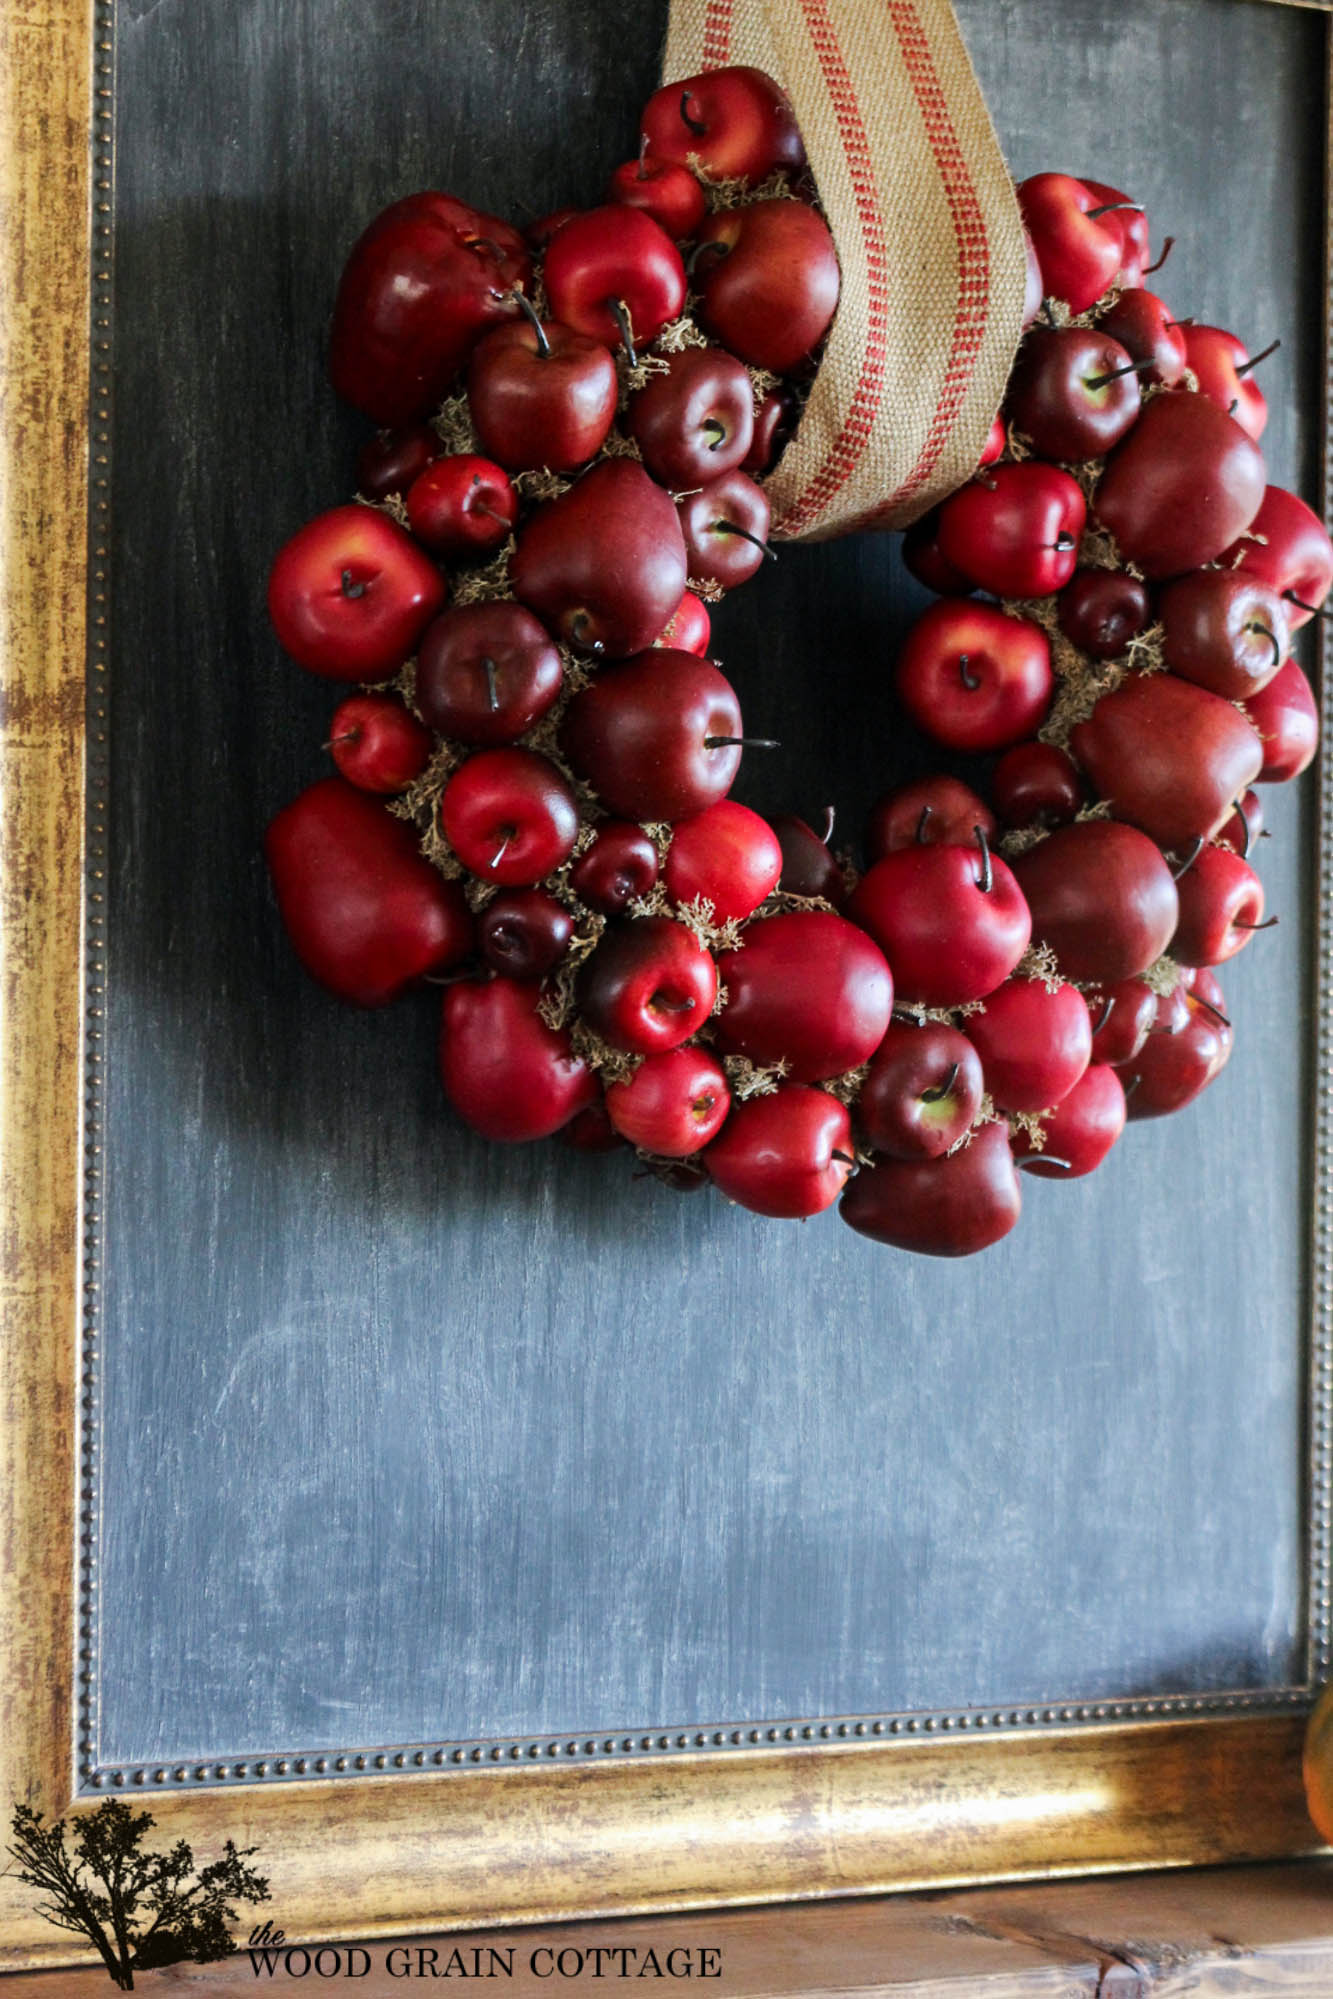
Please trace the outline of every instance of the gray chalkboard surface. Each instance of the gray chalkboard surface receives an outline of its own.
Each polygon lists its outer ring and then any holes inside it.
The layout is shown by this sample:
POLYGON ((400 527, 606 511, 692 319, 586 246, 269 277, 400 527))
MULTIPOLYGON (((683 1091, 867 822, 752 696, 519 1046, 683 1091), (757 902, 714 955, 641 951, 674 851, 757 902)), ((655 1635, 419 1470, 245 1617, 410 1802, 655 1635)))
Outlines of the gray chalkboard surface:
MULTIPOLYGON (((636 108, 654 84, 665 9, 562 0, 122 0, 118 12, 111 838, 100 1639, 92 1663, 90 1765, 592 1730, 1282 1687, 1304 1676, 1302 1405, 1310 1189, 1312 802, 1309 786, 1273 797, 1263 868, 1281 923, 1223 975, 1240 1034, 1226 1078, 1183 1118, 1133 1129, 1104 1172, 1076 1186, 1030 1184, 1022 1227, 985 1258, 955 1267, 878 1250, 828 1216, 805 1227, 768 1223, 550 1146, 509 1151, 472 1139, 448 1117, 433 1077, 434 999, 367 1016, 344 1010, 302 978, 279 928, 258 854, 266 818, 319 771, 330 693, 280 656, 261 608, 270 554, 300 520, 347 494, 359 426, 326 390, 320 350, 334 281, 350 240, 379 205, 431 184, 520 219, 593 195, 634 142, 636 108)), ((1272 476, 1313 493, 1319 433, 1322 20, 1237 0, 962 0, 959 12, 1014 170, 1065 167, 1132 187, 1179 243, 1160 285, 1179 309, 1284 346, 1267 366, 1272 476)), ((840 806, 846 826, 921 756, 887 691, 894 642, 920 600, 888 538, 795 551, 717 616, 716 642, 755 726, 788 746, 744 773, 738 794, 761 808, 840 806)))

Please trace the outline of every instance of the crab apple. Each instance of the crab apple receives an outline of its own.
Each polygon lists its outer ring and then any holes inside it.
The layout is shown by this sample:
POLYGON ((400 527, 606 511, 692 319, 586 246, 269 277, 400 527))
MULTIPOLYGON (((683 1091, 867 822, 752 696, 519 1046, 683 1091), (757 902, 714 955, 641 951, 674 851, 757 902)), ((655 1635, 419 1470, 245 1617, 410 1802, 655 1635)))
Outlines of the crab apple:
POLYGON ((1233 1034, 1229 1023, 1216 1007, 1190 993, 1186 995, 1187 1019, 1180 1031, 1150 1035, 1136 1057, 1119 1071, 1125 1093, 1130 1121, 1171 1114, 1191 1103, 1224 1067, 1231 1053, 1233 1034))
POLYGON ((754 913, 777 886, 784 861, 779 840, 766 821, 748 807, 726 798, 675 825, 663 870, 667 892, 676 905, 685 906, 702 897, 712 905, 714 922, 743 921, 754 913))
POLYGON ((926 610, 911 629, 899 653, 894 684, 905 710, 923 731, 950 749, 972 753, 1000 750, 1034 732, 1045 719, 1055 687, 1046 632, 1028 619, 1012 616, 992 605, 946 598, 926 610))
POLYGON ((1080 1079, 1043 1120, 1044 1144, 1040 1153, 1033 1148, 1031 1136, 1020 1127, 1011 1136, 1012 1149, 1027 1171, 1039 1177, 1069 1180, 1086 1176, 1102 1163, 1123 1132, 1127 1114, 1124 1088, 1116 1071, 1105 1062, 1091 1064, 1080 1079))
POLYGON ((850 1119, 846 1108, 831 1093, 799 1083, 784 1083, 775 1091, 735 1103, 724 1127, 703 1156, 713 1181, 725 1196, 753 1212, 776 1219, 804 1219, 829 1209, 842 1191, 855 1164, 850 1119))
POLYGON ((1017 191, 1022 218, 1040 267, 1043 295, 1064 301, 1075 315, 1085 312, 1109 289, 1121 268, 1124 241, 1119 212, 1099 213, 1108 206, 1086 183, 1060 173, 1040 173, 1021 183, 1017 191))
POLYGON ((935 1158, 949 1151, 970 1130, 980 1110, 984 1086, 980 1057, 968 1038, 951 1025, 929 1020, 918 1023, 892 1021, 872 1059, 857 1100, 857 1115, 871 1147, 882 1156, 900 1159, 935 1158))
POLYGON ((488 459, 470 454, 441 456, 428 465, 408 491, 406 502, 409 524, 415 537, 435 553, 463 560, 493 553, 508 539, 518 518, 518 495, 502 466, 488 459))
POLYGON ((1096 790, 1119 818, 1129 821, 1166 848, 1183 847, 1196 838, 1211 838, 1227 819, 1237 796, 1259 775, 1265 751, 1253 727, 1232 703, 1168 672, 1132 676, 1098 701, 1089 718, 1070 731, 1070 748, 1096 790))
POLYGON ((394 520, 376 508, 353 504, 328 510, 302 527, 280 549, 270 573, 267 598, 269 615, 281 646, 304 668, 327 678, 356 682, 385 680, 397 671, 411 654, 422 631, 446 601, 447 585, 438 569, 394 520))
POLYGON ((1058 829, 1014 861, 1013 870, 1030 909, 1033 937, 1053 948, 1063 974, 1072 980, 1112 985, 1138 977, 1164 953, 1178 922, 1178 896, 1171 872, 1157 845, 1134 827, 1110 820, 1086 820, 1058 829))
POLYGON ((832 236, 821 214, 800 200, 774 199, 716 212, 699 232, 694 268, 703 326, 726 348, 746 363, 781 375, 794 373, 808 359, 829 329, 839 300, 840 273, 832 236))
POLYGON ((1134 360, 1123 346, 1101 329, 1033 327, 1024 339, 1005 395, 1009 419, 1030 439, 1037 456, 1064 462, 1079 462, 1104 455, 1134 425, 1140 411, 1141 393, 1134 360))
POLYGON ((358 694, 343 701, 334 712, 330 726, 329 748, 340 774, 363 791, 392 795, 403 791, 423 771, 430 758, 432 745, 429 732, 396 696, 381 694, 358 694))
POLYGON ((1274 349, 1270 347, 1253 360, 1242 342, 1233 333, 1217 327, 1195 324, 1184 329, 1187 364, 1198 381, 1198 390, 1235 419, 1251 438, 1258 441, 1267 423, 1267 401, 1250 371, 1274 349))
POLYGON ((1279 487, 1267 486, 1258 511, 1246 530, 1219 558, 1224 567, 1239 570, 1275 589, 1287 605, 1289 628, 1294 631, 1307 622, 1324 601, 1333 583, 1333 543, 1319 518, 1301 499, 1279 487))
POLYGON ((504 890, 491 899, 477 918, 477 944, 482 961, 492 970, 518 980, 540 980, 562 960, 573 933, 573 916, 561 902, 545 891, 530 887, 504 890))
POLYGON ((595 1074, 574 1050, 567 1030, 550 1028, 538 1011, 542 991, 538 983, 498 977, 484 982, 465 981, 452 985, 444 995, 439 1050, 439 1069, 446 1098, 463 1119, 482 1136, 498 1142, 526 1142, 548 1137, 601 1099, 595 1074))
POLYGON ((1163 656, 1173 672, 1228 700, 1244 700, 1271 681, 1288 654, 1289 630, 1284 603, 1275 591, 1242 572, 1215 569, 1194 572, 1171 583, 1161 594, 1157 613, 1163 628, 1163 656))
POLYGON ((881 797, 872 809, 866 831, 866 848, 872 864, 900 849, 918 845, 947 844, 975 848, 978 826, 989 842, 998 832, 995 815, 975 791, 958 779, 943 773, 934 773, 898 787, 881 797))
POLYGON ((942 1157, 903 1161, 884 1159, 859 1172, 844 1195, 840 1210, 841 1218, 859 1233, 892 1247, 937 1256, 963 1256, 986 1249, 1010 1233, 1021 1212, 1021 1190, 1006 1127, 998 1122, 978 1126, 965 1146, 942 1157))
POLYGON ((1107 184, 1086 178, 1083 184, 1106 210, 1106 219, 1117 231, 1120 237, 1121 261, 1113 283, 1127 287, 1141 284, 1149 256, 1149 226, 1145 210, 1127 194, 1107 184))
POLYGON ((770 817, 769 824, 779 843, 782 863, 778 886, 784 892, 807 898, 821 898, 840 910, 845 903, 848 891, 839 862, 827 844, 832 832, 833 810, 828 809, 827 832, 823 838, 795 814, 775 814, 770 817))
POLYGON ((754 398, 750 375, 739 360, 717 348, 691 348, 663 358, 666 366, 630 398, 626 421, 628 432, 639 445, 644 465, 653 476, 672 489, 683 489, 708 482, 740 466, 749 451, 753 435, 754 398))
POLYGON ((676 162, 649 158, 642 151, 638 157, 615 168, 607 188, 608 200, 643 210, 678 244, 692 238, 707 213, 707 198, 702 184, 689 168, 676 162))
POLYGON ((1149 595, 1143 584, 1123 571, 1086 568, 1076 570, 1057 600, 1057 618, 1061 631, 1092 660, 1102 661, 1118 656, 1149 621, 1149 595))
POLYGON ((553 317, 561 323, 610 347, 647 345, 683 309, 686 293, 685 269, 675 243, 651 216, 638 208, 616 203, 577 213, 564 223, 547 248, 543 275, 553 317))
POLYGON ((514 294, 528 284, 532 261, 521 236, 506 223, 439 192, 422 192, 399 200, 376 217, 354 246, 339 283, 330 336, 329 369, 335 391, 383 426, 400 426, 435 411, 477 339, 491 326, 517 312, 514 294))
POLYGON ((1263 761, 1256 782, 1284 782, 1297 776, 1308 767, 1318 748, 1319 720, 1317 704, 1309 680, 1297 662, 1289 659, 1263 690, 1245 700, 1245 710, 1261 740, 1263 761))
POLYGON ((1125 289, 1098 320, 1099 329, 1121 344, 1133 361, 1144 365, 1140 381, 1166 387, 1178 386, 1187 368, 1185 335, 1168 306, 1157 296, 1141 288, 1125 289))
POLYGON ((1003 597, 1030 598, 1050 595, 1064 588, 1074 570, 1087 511, 1083 493, 1068 472, 1036 461, 993 466, 949 497, 940 510, 939 544, 942 555, 978 587, 1003 597))
POLYGON ((761 1066, 782 1061, 792 1081, 815 1082, 838 1076, 866 1061, 882 1040, 892 1012, 893 979, 880 948, 860 929, 837 914, 820 911, 796 911, 757 920, 745 929, 743 947, 720 955, 717 969, 728 996, 717 1029, 717 1044, 724 1052, 743 1055, 761 1066))
POLYGON ((472 919, 458 883, 446 880, 422 856, 415 831, 372 798, 333 775, 309 787, 275 816, 265 835, 265 851, 281 915, 301 964, 313 977, 343 999, 368 1008, 385 1004, 428 974, 448 969, 466 957, 472 944, 472 919))
POLYGON ((770 508, 761 488, 739 469, 723 475, 682 498, 678 510, 690 576, 728 589, 735 588, 753 575, 769 552, 766 540, 770 522, 770 508))
POLYGON ((1094 508, 1097 519, 1114 536, 1121 555, 1151 581, 1178 575, 1212 561, 1251 524, 1265 492, 1265 461, 1251 438, 1232 418, 1203 396, 1179 389, 1163 391, 1145 405, 1137 423, 1111 454, 1096 490, 1094 508))
POLYGON ((440 803, 440 823, 445 836, 460 861, 473 875, 504 887, 532 886, 570 857, 579 828, 578 803, 567 780, 548 758, 525 748, 482 749, 457 769, 446 784, 440 803))
POLYGON ((770 76, 754 66, 730 66, 709 70, 656 90, 644 110, 641 127, 649 158, 687 165, 693 159, 712 179, 738 179, 750 184, 763 180, 777 168, 799 168, 806 158, 789 97, 770 76))
POLYGON ((622 457, 597 462, 565 494, 539 507, 520 532, 511 570, 513 594, 548 625, 556 636, 580 650, 620 659, 651 646, 679 604, 687 583, 685 548, 673 500, 638 464, 622 457))
POLYGON ((572 890, 591 908, 605 915, 621 914, 633 900, 649 894, 660 873, 660 858, 656 844, 641 826, 631 821, 601 821, 592 845, 574 862, 569 879, 572 890))
POLYGON ((381 430, 361 448, 357 458, 357 484, 359 493, 372 500, 382 501, 392 494, 405 494, 415 480, 434 459, 444 454, 445 447, 439 436, 427 426, 417 425, 397 430, 381 430))
POLYGON ((907 999, 928 1006, 961 1006, 993 992, 1013 971, 1030 941, 1031 921, 1024 896, 1007 864, 990 854, 983 837, 975 846, 917 844, 889 853, 871 867, 849 899, 849 912, 882 947, 893 969, 897 988, 907 999))
POLYGON ((557 1141, 572 1150, 596 1155, 605 1154, 623 1149, 627 1143, 610 1122, 603 1101, 588 1106, 573 1117, 556 1135, 557 1141))
POLYGON ((647 1055, 629 1079, 613 1083, 606 1091, 606 1113, 617 1132, 635 1146, 664 1157, 686 1157, 704 1149, 718 1134, 730 1110, 730 1091, 723 1069, 705 1048, 690 1046, 647 1055))
POLYGON ((727 795, 740 764, 742 720, 734 689, 713 664, 688 653, 659 647, 601 673, 571 700, 561 725, 561 747, 575 771, 591 785, 608 811, 641 822, 672 822, 699 812, 727 795))
POLYGON ((1084 802, 1084 789, 1078 772, 1067 752, 1055 745, 1036 740, 1015 744, 1000 759, 992 776, 991 793, 995 808, 1006 828, 1051 827, 1072 821, 1084 802))
POLYGON ((1176 880, 1181 913, 1170 954, 1193 968, 1221 964, 1243 949, 1263 919, 1264 895, 1261 880, 1247 862, 1229 848, 1206 845, 1176 880))
POLYGON ((614 360, 604 344, 556 322, 542 322, 534 312, 530 318, 498 327, 476 345, 467 370, 468 407, 481 447, 508 470, 570 471, 593 457, 604 441, 615 417, 619 388, 614 360))
POLYGON ((707 656, 711 635, 711 620, 707 607, 695 593, 687 589, 667 624, 654 642, 654 647, 689 652, 701 657, 707 656))
POLYGON ((982 1063, 986 1084, 997 1106, 1006 1111, 1031 1112, 1047 1109, 1061 1101, 1084 1073, 1091 1058, 1091 1023, 1087 1004, 1078 989, 1065 981, 1054 985, 1043 978, 1012 977, 988 997, 980 1011, 968 1019, 968 1031, 982 1063))
POLYGON ((472 747, 494 747, 511 743, 531 729, 557 698, 563 684, 563 668, 558 650, 537 618, 513 601, 496 600, 453 607, 432 622, 422 638, 417 659, 415 699, 423 720, 435 731, 472 747))
POLYGON ((974 587, 969 578, 944 558, 939 541, 940 512, 936 507, 910 525, 904 533, 901 544, 902 559, 910 574, 929 589, 942 596, 961 597, 967 595, 974 587))
POLYGON ((1141 978, 1131 978, 1108 984, 1084 987, 1084 992, 1092 1023, 1092 1065, 1119 1065, 1129 1061, 1138 1053, 1155 1022, 1158 996, 1141 978))
POLYGON ((691 930, 667 917, 651 916, 634 919, 606 929, 594 952, 580 968, 576 990, 579 1007, 589 1025, 613 1047, 632 1054, 650 1054, 673 1049, 692 1037, 708 1018, 717 996, 718 971, 713 959, 691 930))
POLYGON ((740 469, 755 478, 759 478, 772 469, 790 435, 799 411, 797 399, 790 389, 778 385, 764 396, 753 418, 752 442, 740 469))

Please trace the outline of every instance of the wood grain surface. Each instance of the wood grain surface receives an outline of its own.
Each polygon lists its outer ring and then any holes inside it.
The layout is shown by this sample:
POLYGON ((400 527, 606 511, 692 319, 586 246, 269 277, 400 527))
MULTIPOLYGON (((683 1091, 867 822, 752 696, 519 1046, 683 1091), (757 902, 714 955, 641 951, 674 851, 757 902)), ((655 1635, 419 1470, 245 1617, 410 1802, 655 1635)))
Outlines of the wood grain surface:
MULTIPOLYGON (((555 1991, 579 1999, 621 1989, 621 1964, 637 1989, 716 1993, 720 1999, 879 1999, 1163 1999, 1235 1999, 1246 1993, 1324 1999, 1333 1988, 1333 1863, 1325 1862, 934 1895, 634 1920, 369 1942, 355 1958, 344 1945, 340 1972, 331 1949, 320 1959, 326 1975, 302 1974, 299 1945, 289 1978, 280 1948, 272 1977, 257 1974, 246 1951, 221 1965, 181 1965, 135 1978, 144 1994, 199 1995, 245 1991, 338 1990, 380 1999, 471 1975, 486 1978, 485 1990, 536 1999, 555 1991), (639 1978, 651 1950, 666 1976, 639 1978), (688 1978, 664 1972, 668 1963, 692 1969, 688 1978)), ((9 1976, 3 1983, 4 1999, 96 1999, 109 1988, 102 1969, 9 1976)))

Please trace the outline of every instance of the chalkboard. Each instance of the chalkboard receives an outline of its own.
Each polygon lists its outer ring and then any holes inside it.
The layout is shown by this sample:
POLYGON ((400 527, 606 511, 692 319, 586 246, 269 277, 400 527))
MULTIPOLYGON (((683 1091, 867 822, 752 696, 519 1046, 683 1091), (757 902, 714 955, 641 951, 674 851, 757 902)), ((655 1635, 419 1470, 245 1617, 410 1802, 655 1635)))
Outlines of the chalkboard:
MULTIPOLYGON (((1029 1184, 1021 1227, 984 1258, 954 1266, 877 1249, 828 1216, 804 1226, 770 1223, 553 1146, 506 1149, 469 1137, 444 1108, 432 1066, 438 1000, 426 993, 376 1015, 347 1011, 302 977, 279 926, 258 851, 266 819, 322 768, 330 692, 282 658, 262 612, 271 553, 301 520, 348 494, 360 425, 327 390, 321 346, 340 261, 366 219, 400 193, 436 185, 517 220, 593 196, 634 144, 636 109, 654 85, 666 12, 578 0, 120 0, 117 14, 112 605, 103 1355, 95 1396, 100 1605, 88 1659, 84 1775, 152 1762, 631 1729, 1079 1702, 1285 1700, 1307 1673, 1304 1434, 1313 1070, 1313 786, 1271 792, 1262 870, 1281 923, 1222 974, 1239 1035, 1226 1077, 1182 1118, 1132 1129, 1103 1172, 1077 1185, 1029 1184)), ((960 0, 959 14, 1015 173, 1067 167, 1132 188, 1178 245, 1159 284, 1178 309, 1283 347, 1265 367, 1270 475, 1314 495, 1321 401, 1322 36, 1319 17, 1245 0, 960 0)), ((837 807, 853 834, 875 795, 922 760, 889 695, 894 644, 922 600, 885 537, 797 550, 718 612, 715 642, 753 726, 785 747, 746 763, 737 795, 762 809, 837 807)))

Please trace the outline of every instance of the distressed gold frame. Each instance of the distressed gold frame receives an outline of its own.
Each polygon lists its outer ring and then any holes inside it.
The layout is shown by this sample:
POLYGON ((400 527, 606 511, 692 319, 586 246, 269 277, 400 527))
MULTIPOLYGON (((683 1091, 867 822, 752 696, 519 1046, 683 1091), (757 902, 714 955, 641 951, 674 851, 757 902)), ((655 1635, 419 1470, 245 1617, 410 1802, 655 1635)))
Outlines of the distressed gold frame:
MULTIPOLYGON (((1308 1852, 1317 1845, 1302 1804, 1298 1761, 1309 1687, 1272 1696, 1112 1703, 1031 1713, 948 1715, 897 1724, 831 1723, 607 1743, 639 1754, 561 1762, 559 1743, 490 1745, 485 1768, 437 1769, 426 1751, 367 1756, 355 1781, 275 1763, 275 1784, 209 1784, 240 1769, 200 1768, 185 1787, 153 1768, 116 1773, 129 1796, 148 1794, 162 1834, 211 1855, 226 1836, 258 1848, 286 1934, 312 1940, 589 1915, 808 1898, 1016 1877, 1254 1859, 1308 1852)), ((108 244, 112 201, 111 0, 16 0, 0 14, 0 181, 6 225, 0 261, 0 619, 5 674, 0 999, 5 1067, 0 1087, 0 1291, 6 1312, 0 1388, 4 1592, 0 1600, 0 1801, 25 1797, 52 1816, 91 1807, 76 1766, 77 1570, 96 1561, 79 1475, 82 1288, 97 1282, 80 1249, 98 1208, 100 1147, 81 1081, 99 1063, 101 902, 97 814, 84 826, 85 781, 105 742, 96 685, 107 664, 102 564, 110 388, 108 244)), ((1327 1674, 1333 1324, 1333 1216, 1324 1197, 1316 1212, 1310 1333, 1311 1407, 1310 1687, 1327 1674)), ((35 1914, 11 1872, 0 1877, 0 1966, 57 1965, 79 1954, 35 1914)), ((1326 774, 1321 811, 1320 991, 1333 992, 1333 782, 1326 774)), ((1333 1008, 1320 1008, 1318 1073, 1333 1076, 1333 1008)), ((1333 1105, 1322 1090, 1317 1139, 1324 1172, 1333 1153, 1333 1105)))

